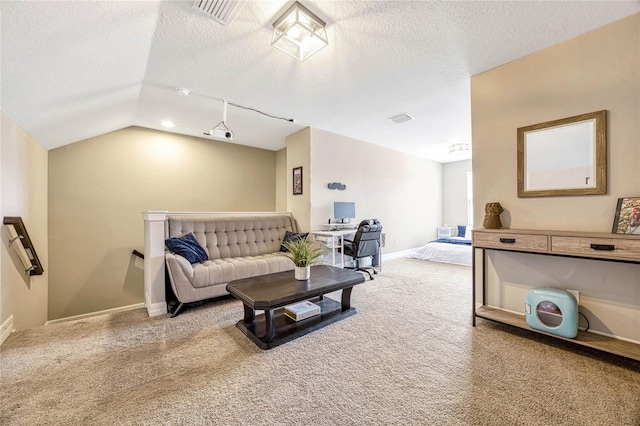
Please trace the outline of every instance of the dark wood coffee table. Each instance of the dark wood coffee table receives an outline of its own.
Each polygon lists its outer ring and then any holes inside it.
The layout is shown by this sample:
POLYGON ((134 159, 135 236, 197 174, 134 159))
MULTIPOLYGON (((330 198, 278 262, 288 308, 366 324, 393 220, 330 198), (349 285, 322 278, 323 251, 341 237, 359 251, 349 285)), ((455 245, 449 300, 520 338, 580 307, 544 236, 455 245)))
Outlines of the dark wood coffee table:
POLYGON ((365 282, 364 277, 361 273, 325 265, 311 266, 311 278, 305 281, 295 280, 293 270, 233 281, 227 284, 226 288, 229 293, 244 303, 244 319, 237 322, 237 328, 243 332, 258 346, 263 349, 270 349, 354 314, 356 310, 349 304, 353 286, 365 282), (320 314, 297 322, 284 315, 284 306, 306 300, 311 300, 322 308, 320 314), (342 290, 341 303, 323 295, 337 290, 342 290), (264 310, 264 314, 256 315, 256 310, 264 310))

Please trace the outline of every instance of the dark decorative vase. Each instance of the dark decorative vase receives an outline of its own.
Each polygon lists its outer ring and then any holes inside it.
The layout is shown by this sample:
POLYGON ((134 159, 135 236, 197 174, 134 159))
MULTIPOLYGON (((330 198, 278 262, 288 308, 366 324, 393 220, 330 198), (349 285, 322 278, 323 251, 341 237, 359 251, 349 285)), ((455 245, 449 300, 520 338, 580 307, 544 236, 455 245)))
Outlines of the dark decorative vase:
POLYGON ((500 215, 504 210, 499 202, 493 202, 485 204, 485 215, 483 223, 484 228, 489 229, 497 229, 502 228, 502 224, 500 219, 500 215))

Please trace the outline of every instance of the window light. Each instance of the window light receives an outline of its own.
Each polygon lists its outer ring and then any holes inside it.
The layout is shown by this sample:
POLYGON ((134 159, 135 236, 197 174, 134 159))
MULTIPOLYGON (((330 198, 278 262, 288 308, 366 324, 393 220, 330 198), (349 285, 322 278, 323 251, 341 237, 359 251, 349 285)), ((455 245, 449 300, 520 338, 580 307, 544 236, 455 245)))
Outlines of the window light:
POLYGON ((325 27, 326 23, 297 1, 289 8, 273 23, 274 31, 271 45, 301 61, 305 60, 329 44, 327 38, 325 27))

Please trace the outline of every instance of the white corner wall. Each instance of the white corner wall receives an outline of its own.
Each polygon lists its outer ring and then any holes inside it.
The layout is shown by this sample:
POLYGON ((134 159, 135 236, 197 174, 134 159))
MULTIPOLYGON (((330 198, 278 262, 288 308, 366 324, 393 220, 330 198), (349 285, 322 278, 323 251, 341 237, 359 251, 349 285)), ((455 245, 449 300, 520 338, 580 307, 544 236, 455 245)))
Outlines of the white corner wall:
POLYGON ((275 185, 276 183, 275 194, 276 198, 275 203, 275 210, 281 212, 287 211, 287 195, 286 190, 287 176, 286 172, 287 168, 287 152, 286 147, 276 152, 275 162, 275 185))
POLYGON ((18 216, 22 218, 44 270, 44 274, 37 276, 25 275, 24 267, 15 254, 14 249, 9 247, 6 230, 3 225, 1 232, 2 242, 0 256, 0 324, 4 325, 13 317, 13 328, 17 330, 32 328, 44 325, 47 319, 48 289, 48 234, 47 211, 48 207, 47 150, 20 128, 4 112, 0 112, 1 130, 0 160, 1 164, 0 179, 0 216, 18 216))
POLYGON ((287 137, 286 141, 287 145, 286 150, 286 211, 292 212, 297 222, 301 232, 308 232, 313 229, 311 226, 310 214, 312 189, 310 185, 311 178, 310 143, 311 128, 307 127, 287 137), (292 172, 295 167, 303 167, 303 194, 293 195, 293 177, 292 172))
POLYGON ((472 171, 472 160, 462 160, 443 164, 443 224, 448 226, 467 225, 468 220, 467 193, 467 173, 472 171))
POLYGON ((422 246, 436 237, 436 229, 442 222, 442 165, 438 163, 344 136, 317 129, 311 129, 311 229, 319 229, 333 214, 333 201, 352 201, 356 203, 357 220, 376 218, 381 221, 386 237, 385 253, 397 252, 422 246), (330 190, 327 186, 331 181, 346 184, 346 190, 330 190))

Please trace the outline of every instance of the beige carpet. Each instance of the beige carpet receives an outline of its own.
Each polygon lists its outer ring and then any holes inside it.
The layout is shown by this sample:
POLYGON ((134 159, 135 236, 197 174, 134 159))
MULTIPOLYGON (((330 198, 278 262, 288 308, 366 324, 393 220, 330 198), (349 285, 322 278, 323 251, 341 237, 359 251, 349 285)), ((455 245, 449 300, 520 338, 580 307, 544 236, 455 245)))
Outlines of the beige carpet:
POLYGON ((259 349, 234 326, 242 315, 242 304, 230 298, 191 309, 173 319, 166 317, 147 318, 143 309, 13 333, 0 348, 1 390, 0 425, 277 425, 640 425, 640 363, 565 343, 555 339, 481 320, 476 328, 470 326, 471 301, 470 268, 411 259, 399 259, 385 263, 383 274, 353 289, 352 300, 358 314, 267 352, 259 349))

